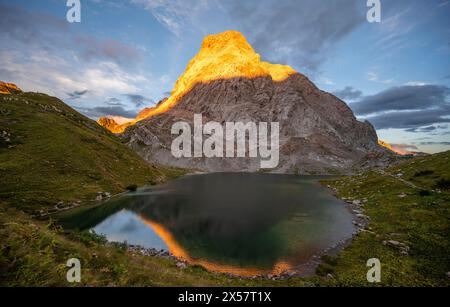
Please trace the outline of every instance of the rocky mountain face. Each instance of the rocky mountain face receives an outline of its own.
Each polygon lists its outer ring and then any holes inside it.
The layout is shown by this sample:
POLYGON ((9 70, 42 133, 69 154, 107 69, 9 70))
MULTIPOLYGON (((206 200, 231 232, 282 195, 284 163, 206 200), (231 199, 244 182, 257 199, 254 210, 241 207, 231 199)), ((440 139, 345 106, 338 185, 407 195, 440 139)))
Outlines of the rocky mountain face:
POLYGON ((358 121, 351 110, 345 103, 334 96, 319 89, 306 77, 287 66, 276 65, 261 61, 259 56, 239 32, 230 31, 206 37, 199 52, 190 62, 184 74, 179 78, 170 97, 154 108, 146 110, 145 115, 117 128, 129 141, 129 145, 147 160, 174 166, 194 168, 209 171, 259 171, 259 159, 239 158, 174 158, 171 153, 171 144, 175 136, 171 135, 171 127, 175 122, 184 121, 192 125, 194 114, 202 114, 204 123, 214 121, 221 123, 230 122, 280 122, 280 162, 277 169, 271 171, 285 173, 314 174, 324 174, 347 171, 355 167, 380 163, 380 159, 388 155, 388 150, 379 145, 376 131, 370 123, 358 121))
POLYGON ((97 121, 98 123, 98 124, 104 127, 110 131, 114 133, 120 132, 119 124, 113 119, 111 118, 106 117, 102 117, 97 121))
POLYGON ((12 83, 7 83, 0 81, 0 94, 13 94, 15 93, 22 92, 22 91, 19 87, 12 83))

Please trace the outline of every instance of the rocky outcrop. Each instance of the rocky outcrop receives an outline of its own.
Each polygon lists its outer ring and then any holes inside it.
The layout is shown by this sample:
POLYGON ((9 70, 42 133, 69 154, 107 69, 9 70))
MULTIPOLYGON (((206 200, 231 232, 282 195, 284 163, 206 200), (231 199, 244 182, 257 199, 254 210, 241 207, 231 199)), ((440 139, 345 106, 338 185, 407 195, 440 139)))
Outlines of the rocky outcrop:
POLYGON ((97 121, 98 123, 98 124, 104 127, 110 131, 114 133, 116 133, 120 132, 119 124, 113 119, 106 117, 102 117, 97 121))
POLYGON ((185 121, 192 124, 194 114, 203 114, 203 121, 230 122, 280 122, 280 166, 274 171, 284 173, 317 174, 344 172, 357 165, 371 165, 378 162, 380 157, 386 155, 388 151, 379 145, 376 131, 370 123, 358 121, 349 107, 336 97, 317 88, 308 78, 289 67, 262 62, 259 57, 239 32, 231 31, 206 37, 198 54, 190 62, 186 71, 177 82, 170 98, 145 113, 145 118, 141 117, 121 128, 126 129, 124 134, 133 148, 147 160, 180 167, 196 168, 209 171, 259 171, 259 159, 185 158, 175 160, 170 151, 172 139, 171 128, 172 124, 179 121, 185 121))
POLYGON ((0 81, 0 94, 13 94, 18 93, 23 91, 19 88, 19 87, 12 83, 7 83, 0 81))

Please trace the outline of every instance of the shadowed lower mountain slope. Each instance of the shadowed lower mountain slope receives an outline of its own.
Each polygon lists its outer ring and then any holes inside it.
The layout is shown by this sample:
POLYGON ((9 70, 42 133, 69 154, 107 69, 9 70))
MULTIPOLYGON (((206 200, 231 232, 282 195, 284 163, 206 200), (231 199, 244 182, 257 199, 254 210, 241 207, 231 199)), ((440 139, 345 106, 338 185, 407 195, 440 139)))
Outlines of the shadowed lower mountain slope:
POLYGON ((93 121, 80 114, 56 98, 42 94, 17 92, 10 94, 0 94, 0 177, 2 181, 0 188, 0 202, 5 202, 28 212, 34 212, 44 209, 52 208, 56 205, 63 207, 95 199, 98 192, 108 192, 112 194, 123 192, 130 184, 144 185, 164 180, 169 176, 175 175, 178 171, 149 164, 143 160, 119 139, 93 121))
POLYGON ((296 73, 283 81, 275 82, 269 77, 260 77, 253 79, 237 78, 220 80, 198 84, 180 99, 177 105, 164 113, 147 118, 128 128, 124 134, 132 148, 147 160, 173 166, 197 168, 209 171, 259 171, 259 159, 237 158, 230 159, 214 158, 189 158, 173 159, 170 150, 174 136, 170 134, 173 123, 180 121, 188 122, 193 127, 194 114, 202 114, 204 123, 211 121, 222 123, 227 122, 280 122, 280 163, 275 172, 307 174, 324 174, 348 171, 366 164, 373 165, 390 156, 389 152, 378 145, 378 139, 374 128, 368 123, 359 122, 345 103, 338 100, 333 96, 318 89, 305 77, 296 73))
POLYGON ((172 139, 171 128, 172 124, 178 121, 188 121, 192 125, 194 114, 203 114, 204 122, 213 121, 221 123, 230 122, 278 122, 280 126, 280 160, 279 167, 272 171, 284 173, 321 174, 344 172, 366 165, 375 165, 392 154, 388 150, 378 145, 378 138, 375 129, 370 123, 358 121, 349 107, 342 101, 330 94, 320 90, 307 78, 290 67, 263 62, 241 33, 234 31, 230 31, 206 37, 199 52, 190 62, 185 72, 178 80, 170 97, 156 107, 148 110, 133 122, 114 128, 114 133, 123 131, 131 146, 146 160, 174 166, 198 168, 210 171, 259 171, 259 159, 235 159, 173 158, 170 151, 172 139))

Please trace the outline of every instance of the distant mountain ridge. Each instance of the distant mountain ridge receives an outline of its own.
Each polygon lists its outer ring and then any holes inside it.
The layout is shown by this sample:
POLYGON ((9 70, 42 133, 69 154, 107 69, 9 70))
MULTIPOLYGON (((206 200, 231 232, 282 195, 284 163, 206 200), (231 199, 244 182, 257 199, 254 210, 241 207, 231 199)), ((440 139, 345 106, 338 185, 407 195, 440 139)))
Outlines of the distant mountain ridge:
POLYGON ((116 133, 120 131, 120 128, 117 128, 120 126, 114 119, 106 117, 102 117, 96 122, 108 130, 114 133, 116 133))
POLYGON ((425 156, 429 155, 429 154, 422 152, 406 150, 406 149, 400 147, 400 145, 392 144, 392 145, 388 143, 381 140, 378 141, 378 142, 380 146, 382 146, 395 153, 402 156, 425 156))
POLYGON ((286 173, 312 173, 323 174, 346 171, 354 167, 377 164, 391 153, 378 144, 378 138, 375 129, 370 123, 358 121, 349 107, 342 101, 334 96, 319 89, 307 78, 290 67, 262 62, 243 35, 235 31, 228 31, 221 34, 206 36, 199 52, 190 62, 185 72, 178 80, 170 97, 158 106, 145 112, 145 116, 121 126, 116 131, 122 130, 130 145, 147 160, 175 166, 195 168, 210 171, 258 171, 259 159, 220 159, 190 158, 176 159, 172 157, 170 150, 172 138, 170 131, 171 125, 180 120, 192 123, 194 114, 203 114, 204 121, 231 122, 280 122, 280 166, 272 171, 286 173))

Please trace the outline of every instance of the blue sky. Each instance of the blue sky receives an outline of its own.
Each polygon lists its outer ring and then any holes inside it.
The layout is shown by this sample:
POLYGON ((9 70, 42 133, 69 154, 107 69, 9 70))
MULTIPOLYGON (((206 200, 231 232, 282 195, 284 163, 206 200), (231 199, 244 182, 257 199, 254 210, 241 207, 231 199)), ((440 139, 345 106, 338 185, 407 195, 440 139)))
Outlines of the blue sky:
POLYGON ((322 89, 333 93, 348 103, 360 119, 367 119, 374 124, 381 139, 410 149, 431 152, 450 150, 450 0, 382 0, 382 23, 368 23, 365 17, 368 9, 365 0, 176 0, 81 0, 81 23, 69 24, 65 18, 68 9, 65 0, 0 0, 0 80, 14 82, 25 90, 45 92, 58 97, 92 118, 105 115, 132 117, 142 108, 153 105, 168 94, 190 60, 197 52, 205 35, 232 29, 241 31, 263 59, 276 63, 287 64, 306 75, 322 89))

